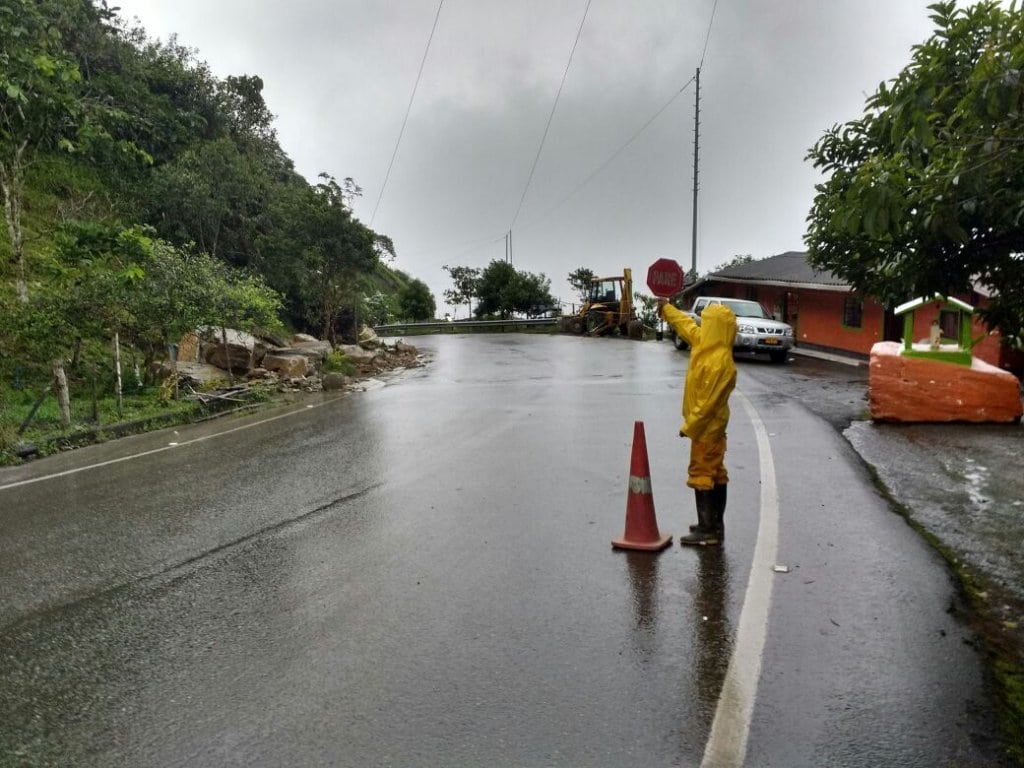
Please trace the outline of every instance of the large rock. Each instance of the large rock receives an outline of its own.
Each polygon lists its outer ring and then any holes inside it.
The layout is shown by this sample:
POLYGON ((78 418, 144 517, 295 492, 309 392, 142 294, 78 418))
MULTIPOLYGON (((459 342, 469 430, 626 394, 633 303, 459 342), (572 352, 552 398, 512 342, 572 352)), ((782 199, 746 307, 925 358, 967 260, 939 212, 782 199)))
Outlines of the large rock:
POLYGON ((308 358, 317 366, 321 365, 328 354, 333 351, 333 347, 329 341, 323 341, 314 339, 310 341, 293 342, 292 345, 285 350, 277 350, 289 353, 296 353, 304 355, 308 358))
POLYGON ((370 363, 376 357, 380 354, 378 350, 369 350, 357 345, 338 345, 337 350, 343 353, 349 360, 358 365, 370 363))
POLYGON ((236 374, 243 374, 260 363, 267 347, 253 335, 228 328, 223 335, 220 329, 210 328, 205 334, 202 348, 203 358, 207 363, 226 370, 230 361, 230 370, 236 374), (225 349, 224 340, 226 334, 227 344, 225 349))
POLYGON ((302 354, 275 350, 266 354, 263 359, 262 367, 269 371, 276 372, 281 378, 298 378, 305 377, 310 371, 312 367, 309 358, 302 354))
POLYGON ((360 327, 358 338, 358 344, 365 349, 376 349, 384 345, 381 339, 371 327, 364 325, 360 327))
POLYGON ((322 387, 324 391, 335 391, 345 389, 351 381, 350 377, 338 372, 332 372, 323 375, 321 379, 322 387))
POLYGON ((1020 383, 1014 375, 975 358, 970 367, 934 360, 903 356, 898 342, 880 342, 871 347, 869 381, 869 405, 872 418, 878 421, 923 422, 949 422, 954 421, 1011 423, 1021 420, 1022 406, 1020 383))
POLYGON ((198 362, 178 362, 176 365, 169 361, 163 361, 154 364, 152 371, 155 378, 161 381, 176 374, 180 381, 197 386, 207 386, 214 382, 227 381, 227 373, 222 369, 206 363, 198 362))
POLYGON ((258 367, 253 369, 246 374, 246 378, 251 381, 266 380, 276 378, 275 374, 264 367, 258 367))

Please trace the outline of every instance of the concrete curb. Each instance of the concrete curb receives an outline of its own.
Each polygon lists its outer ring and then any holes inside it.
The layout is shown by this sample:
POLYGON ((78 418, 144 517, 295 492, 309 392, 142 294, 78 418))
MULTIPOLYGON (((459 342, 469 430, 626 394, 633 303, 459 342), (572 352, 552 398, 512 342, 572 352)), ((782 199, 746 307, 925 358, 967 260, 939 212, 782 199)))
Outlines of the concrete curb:
POLYGON ((794 347, 790 349, 790 353, 804 356, 811 357, 856 367, 867 365, 867 360, 811 349, 800 347, 794 347))

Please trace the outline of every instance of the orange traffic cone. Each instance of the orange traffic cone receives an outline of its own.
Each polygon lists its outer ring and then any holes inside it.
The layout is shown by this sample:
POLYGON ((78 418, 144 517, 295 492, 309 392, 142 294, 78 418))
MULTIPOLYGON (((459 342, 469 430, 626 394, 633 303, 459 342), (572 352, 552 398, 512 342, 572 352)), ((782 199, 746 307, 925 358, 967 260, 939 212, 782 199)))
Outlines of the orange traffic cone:
POLYGON ((671 542, 671 535, 661 536, 658 529, 655 513, 643 422, 635 421, 634 429, 625 525, 625 531, 619 538, 611 540, 614 548, 650 551, 659 551, 669 546, 671 542))

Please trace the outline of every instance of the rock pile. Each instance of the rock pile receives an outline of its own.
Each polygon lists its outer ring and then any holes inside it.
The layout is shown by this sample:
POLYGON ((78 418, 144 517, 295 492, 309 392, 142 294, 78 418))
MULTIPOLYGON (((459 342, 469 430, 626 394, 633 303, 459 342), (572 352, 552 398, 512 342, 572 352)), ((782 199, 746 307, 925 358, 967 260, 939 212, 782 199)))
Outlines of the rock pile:
MULTIPOLYGON (((398 369, 417 367, 422 364, 416 348, 401 341, 389 345, 377 336, 372 329, 364 326, 361 330, 358 344, 332 346, 330 342, 304 334, 296 334, 288 340, 257 336, 230 329, 203 329, 187 334, 177 346, 177 373, 182 383, 190 386, 207 387, 213 382, 232 378, 276 383, 281 391, 311 391, 344 389, 367 377, 398 369), (355 373, 351 375, 324 370, 339 357, 350 364, 355 373)), ((161 364, 158 374, 164 378, 173 374, 173 362, 167 361, 161 364)))

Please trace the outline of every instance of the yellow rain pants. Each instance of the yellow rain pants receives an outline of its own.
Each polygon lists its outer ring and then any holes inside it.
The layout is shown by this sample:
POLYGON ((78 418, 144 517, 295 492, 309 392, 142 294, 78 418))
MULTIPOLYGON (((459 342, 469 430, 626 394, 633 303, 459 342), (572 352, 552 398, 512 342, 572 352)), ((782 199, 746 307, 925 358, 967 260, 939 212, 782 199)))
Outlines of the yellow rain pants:
POLYGON ((726 449, 726 436, 716 441, 691 441, 690 459, 688 469, 687 485, 697 490, 710 490, 716 485, 726 484, 728 480, 728 473, 724 465, 724 460, 726 449))

